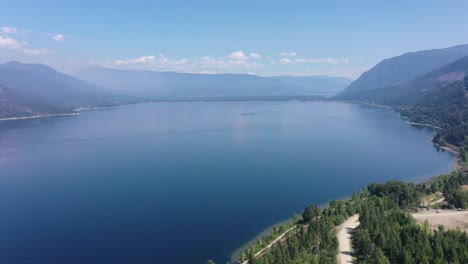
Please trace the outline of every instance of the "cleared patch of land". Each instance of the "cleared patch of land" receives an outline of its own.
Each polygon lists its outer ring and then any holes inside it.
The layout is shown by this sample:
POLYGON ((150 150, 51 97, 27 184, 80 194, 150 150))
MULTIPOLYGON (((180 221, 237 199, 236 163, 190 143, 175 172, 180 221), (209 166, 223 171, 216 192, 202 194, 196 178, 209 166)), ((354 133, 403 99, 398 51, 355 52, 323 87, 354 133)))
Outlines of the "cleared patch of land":
POLYGON ((460 229, 468 232, 468 211, 446 210, 428 210, 417 213, 412 214, 414 218, 419 222, 417 223, 423 224, 427 220, 431 228, 436 229, 438 228, 438 225, 444 225, 445 228, 451 229, 460 228, 460 229))
POLYGON ((347 219, 344 223, 337 227, 337 233, 339 244, 338 259, 339 263, 344 264, 349 263, 353 263, 351 244, 351 233, 359 224, 359 216, 360 215, 356 214, 347 219))
POLYGON ((444 197, 442 193, 434 193, 436 194, 431 194, 424 197, 420 201, 422 205, 426 206, 431 205, 435 205, 440 203, 444 201, 444 197))

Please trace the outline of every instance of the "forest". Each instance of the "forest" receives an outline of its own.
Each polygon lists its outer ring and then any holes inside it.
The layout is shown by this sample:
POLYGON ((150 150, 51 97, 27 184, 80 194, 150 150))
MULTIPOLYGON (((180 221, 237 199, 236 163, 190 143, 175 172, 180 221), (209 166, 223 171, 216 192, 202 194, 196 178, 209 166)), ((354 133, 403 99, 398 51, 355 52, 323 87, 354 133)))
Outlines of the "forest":
MULTIPOLYGON (((296 220, 296 231, 281 243, 277 243, 271 250, 257 257, 253 257, 259 246, 254 246, 242 254, 242 262, 247 260, 252 264, 321 263, 326 264, 338 262, 336 258, 338 245, 335 228, 350 216, 358 213, 361 224, 353 233, 353 246, 357 263, 468 263, 468 234, 459 230, 445 230, 442 226, 437 230, 431 230, 427 224, 419 226, 409 213, 419 206, 420 199, 427 194, 440 191, 449 197, 464 184, 468 184, 468 175, 460 172, 448 175, 441 175, 421 184, 407 183, 399 181, 392 181, 384 184, 373 183, 353 195, 351 199, 344 201, 331 201, 328 207, 321 209, 313 204, 305 208, 301 220, 296 220)), ((448 198, 449 207, 458 207, 458 200, 448 198)))

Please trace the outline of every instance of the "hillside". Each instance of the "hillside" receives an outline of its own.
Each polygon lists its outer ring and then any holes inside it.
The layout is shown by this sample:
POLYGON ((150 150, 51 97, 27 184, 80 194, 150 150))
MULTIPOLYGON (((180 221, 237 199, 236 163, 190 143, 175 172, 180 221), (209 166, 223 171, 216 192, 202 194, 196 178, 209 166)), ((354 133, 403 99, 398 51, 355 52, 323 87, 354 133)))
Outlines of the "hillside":
POLYGON ((85 70, 77 74, 77 77, 88 82, 97 84, 103 87, 133 95, 149 97, 153 99, 168 98, 176 98, 180 99, 195 98, 214 98, 219 97, 272 96, 331 95, 338 89, 343 89, 347 83, 343 80, 335 81, 331 79, 308 77, 296 78, 298 77, 263 77, 246 74, 197 74, 170 72, 161 72, 130 70, 120 70, 97 67, 85 69, 85 70), (327 89, 333 90, 328 93, 327 89))
POLYGON ((39 64, 26 64, 14 61, 0 65, 0 83, 7 87, 22 97, 31 99, 36 103, 64 108, 65 109, 72 109, 81 106, 86 106, 91 105, 95 106, 113 104, 119 100, 113 96, 111 92, 103 88, 83 81, 57 71, 45 65, 39 64))
POLYGON ((22 97, 10 89, 0 84, 0 118, 19 117, 24 117, 37 115, 45 113, 51 113, 60 112, 60 110, 53 107, 50 107, 36 103, 33 103, 31 98, 22 97))
POLYGON ((371 69, 363 74, 336 97, 337 99, 354 100, 359 100, 360 93, 369 90, 375 90, 387 87, 401 85, 429 72, 448 64, 465 56, 468 56, 468 44, 448 48, 428 50, 406 53, 399 56, 383 60, 371 69))
POLYGON ((466 76, 468 76, 468 55, 447 65, 441 67, 414 79, 404 84, 376 89, 368 90, 356 93, 352 96, 353 100, 372 102, 380 104, 391 105, 400 105, 415 104, 422 100, 426 100, 425 97, 430 97, 439 90, 444 90, 448 85, 458 81, 463 81, 466 76))
POLYGON ((122 102, 130 102, 131 99, 122 96, 98 86, 83 81, 57 71, 45 65, 39 64, 26 64, 14 61, 0 65, 0 118, 31 116, 41 114, 53 114, 58 113, 71 112, 79 107, 116 105, 122 102))

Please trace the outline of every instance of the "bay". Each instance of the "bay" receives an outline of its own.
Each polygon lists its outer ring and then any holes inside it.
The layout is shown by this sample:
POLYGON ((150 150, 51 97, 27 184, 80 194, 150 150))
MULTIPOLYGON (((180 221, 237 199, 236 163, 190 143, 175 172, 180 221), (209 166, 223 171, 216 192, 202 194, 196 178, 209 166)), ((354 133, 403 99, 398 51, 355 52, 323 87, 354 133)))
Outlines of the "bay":
POLYGON ((130 105, 112 109, 84 111, 78 116, 0 122, 0 263, 205 263, 209 258, 224 264, 234 251, 267 227, 302 211, 304 207, 312 203, 321 205, 331 200, 346 197, 370 183, 397 180, 421 182, 432 176, 452 171, 455 156, 435 147, 429 142, 436 131, 430 128, 411 126, 389 109, 356 104, 335 102, 231 102, 189 103, 185 102, 130 105))

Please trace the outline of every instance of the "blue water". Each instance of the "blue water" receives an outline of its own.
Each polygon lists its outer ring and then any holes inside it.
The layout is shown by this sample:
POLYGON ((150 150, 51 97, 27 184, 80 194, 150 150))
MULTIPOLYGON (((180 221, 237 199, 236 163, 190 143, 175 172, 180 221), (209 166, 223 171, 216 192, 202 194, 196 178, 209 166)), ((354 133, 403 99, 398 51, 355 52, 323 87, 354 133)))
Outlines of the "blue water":
POLYGON ((454 161, 453 155, 436 149, 429 141, 435 132, 431 129, 411 126, 390 110, 354 104, 315 102, 235 102, 231 103, 166 103, 126 106, 115 109, 84 111, 80 116, 0 122, 0 263, 32 263, 36 264, 75 263, 123 264, 134 263, 203 263, 210 258, 224 264, 233 251, 268 226, 291 216, 311 203, 320 204, 347 196, 369 183, 397 179, 419 181, 450 171, 454 161))

